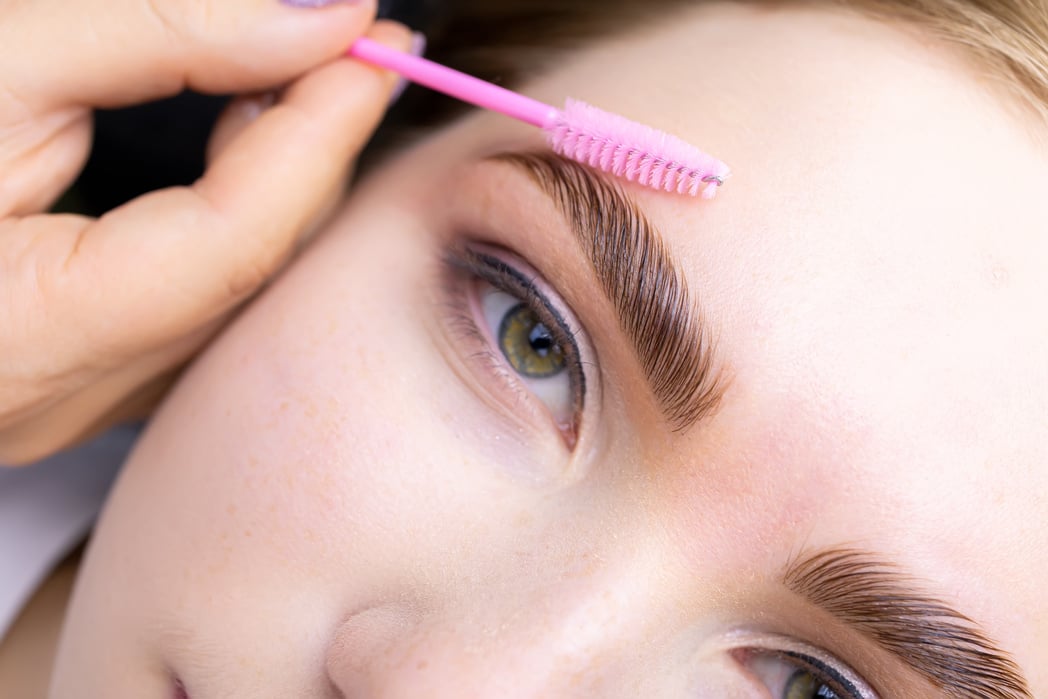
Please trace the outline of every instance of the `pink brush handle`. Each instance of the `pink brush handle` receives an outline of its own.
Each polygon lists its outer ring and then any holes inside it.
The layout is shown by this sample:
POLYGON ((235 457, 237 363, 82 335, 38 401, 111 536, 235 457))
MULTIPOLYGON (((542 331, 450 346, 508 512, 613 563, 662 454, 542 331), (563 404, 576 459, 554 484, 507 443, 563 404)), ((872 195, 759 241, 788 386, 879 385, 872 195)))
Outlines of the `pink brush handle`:
POLYGON ((431 61, 392 49, 368 38, 358 38, 349 49, 349 54, 364 61, 393 71, 414 82, 478 106, 499 112, 543 129, 558 114, 558 110, 546 104, 446 67, 431 61))

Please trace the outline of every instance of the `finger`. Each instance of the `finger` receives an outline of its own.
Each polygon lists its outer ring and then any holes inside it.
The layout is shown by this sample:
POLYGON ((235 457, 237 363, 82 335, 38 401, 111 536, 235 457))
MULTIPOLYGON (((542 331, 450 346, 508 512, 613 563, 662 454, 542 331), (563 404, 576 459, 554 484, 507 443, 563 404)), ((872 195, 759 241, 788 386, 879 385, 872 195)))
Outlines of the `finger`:
POLYGON ((65 110, 60 112, 43 115, 38 119, 6 129, 0 123, 0 216, 19 216, 46 210, 68 187, 83 166, 88 156, 92 129, 92 120, 89 112, 82 110, 65 110))
POLYGON ((193 335, 100 376, 88 386, 41 406, 30 415, 7 428, 0 428, 0 464, 14 466, 32 463, 101 432, 112 425, 147 416, 170 387, 188 358, 218 329, 216 324, 193 335))
MULTIPOLYGON (((107 215, 81 233, 67 261, 52 279, 56 325, 66 333, 77 332, 101 345, 123 340, 127 353, 181 335, 224 312, 258 288, 291 249, 295 241, 313 219, 379 121, 395 81, 395 75, 347 58, 321 68, 289 87, 282 102, 268 110, 233 141, 194 187, 167 190, 147 195, 107 215)), ((371 32, 376 39, 402 49, 410 44, 410 34, 402 26, 382 23, 371 32)))
POLYGON ((293 8, 274 0, 35 0, 6 4, 0 28, 0 69, 7 91, 32 109, 53 109, 70 105, 119 106, 178 93, 186 86, 204 92, 239 92, 264 89, 287 81, 311 67, 336 57, 372 23, 376 0, 347 0, 322 9, 293 8))
POLYGON ((255 94, 236 98, 227 107, 220 116, 212 132, 207 149, 207 162, 211 163, 249 126, 253 123, 266 111, 277 103, 278 95, 274 90, 255 94))
MULTIPOLYGON (((208 164, 215 161, 227 147, 265 111, 275 105, 277 98, 277 92, 268 92, 235 99, 225 111, 216 125, 208 144, 207 153, 208 164)), ((306 227, 306 231, 297 243, 296 250, 306 244, 311 237, 311 233, 319 230, 337 209, 339 203, 344 195, 350 176, 349 167, 342 177, 331 186, 323 204, 311 222, 306 227)))

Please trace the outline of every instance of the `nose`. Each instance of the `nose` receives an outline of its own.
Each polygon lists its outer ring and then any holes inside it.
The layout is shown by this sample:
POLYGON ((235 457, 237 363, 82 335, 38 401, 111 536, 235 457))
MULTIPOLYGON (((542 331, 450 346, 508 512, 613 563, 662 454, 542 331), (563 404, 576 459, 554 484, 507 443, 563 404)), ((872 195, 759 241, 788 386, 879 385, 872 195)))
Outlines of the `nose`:
POLYGON ((635 590, 592 585, 586 591, 557 589, 557 594, 512 607, 500 604, 502 613, 464 609, 424 618, 412 609, 393 605, 371 609, 351 617, 341 628, 329 651, 327 666, 330 678, 343 697, 355 699, 452 699, 525 699, 573 697, 657 696, 663 692, 628 685, 630 678, 652 674, 636 672, 637 640, 651 635, 646 618, 637 613, 635 590))
POLYGON ((594 660, 548 648, 539 653, 537 645, 526 646, 523 639, 500 639, 494 644, 491 631, 458 629, 454 631, 430 628, 419 631, 388 650, 383 658, 374 658, 365 666, 357 666, 337 677, 335 683, 345 697, 379 699, 417 699, 424 696, 434 699, 498 698, 509 699, 547 697, 580 696, 566 681, 568 673, 583 676, 580 665, 592 665, 594 660))

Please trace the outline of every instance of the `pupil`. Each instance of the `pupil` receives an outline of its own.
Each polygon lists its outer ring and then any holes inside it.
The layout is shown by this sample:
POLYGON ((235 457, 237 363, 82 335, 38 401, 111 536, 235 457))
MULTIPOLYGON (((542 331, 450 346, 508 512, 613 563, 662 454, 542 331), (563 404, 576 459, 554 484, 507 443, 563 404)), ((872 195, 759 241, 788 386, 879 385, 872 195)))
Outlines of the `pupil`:
POLYGON ((536 323, 534 327, 530 331, 528 339, 533 350, 541 357, 545 358, 554 347, 554 341, 549 331, 543 323, 536 323))

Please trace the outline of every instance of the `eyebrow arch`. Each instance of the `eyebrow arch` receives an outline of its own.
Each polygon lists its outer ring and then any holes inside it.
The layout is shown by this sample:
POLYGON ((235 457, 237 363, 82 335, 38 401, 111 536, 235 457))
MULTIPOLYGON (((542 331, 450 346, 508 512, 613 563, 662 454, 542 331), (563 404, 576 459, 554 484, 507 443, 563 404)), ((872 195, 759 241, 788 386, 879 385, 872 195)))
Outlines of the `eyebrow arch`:
POLYGON ((714 345, 682 272, 668 252, 661 235, 622 189, 580 164, 546 152, 513 152, 496 154, 488 160, 507 163, 526 173, 554 202, 568 222, 578 242, 592 264, 601 287, 617 311, 622 329, 631 341, 658 404, 674 431, 682 432, 715 410, 723 395, 724 384, 714 362, 714 345))
POLYGON ((825 550, 790 563, 784 575, 784 582, 788 588, 871 639, 884 649, 902 660, 951 699, 1034 699, 1019 667, 1007 653, 999 649, 971 619, 922 591, 919 581, 905 574, 894 565, 883 561, 864 551, 844 548, 825 550))

